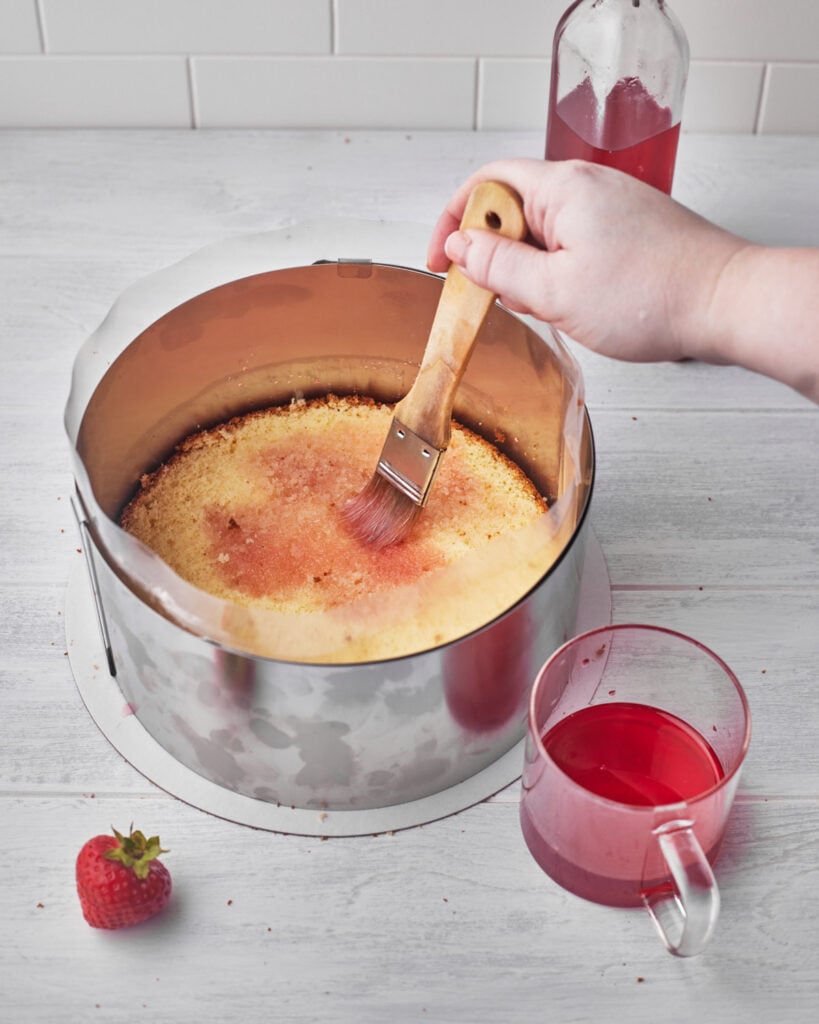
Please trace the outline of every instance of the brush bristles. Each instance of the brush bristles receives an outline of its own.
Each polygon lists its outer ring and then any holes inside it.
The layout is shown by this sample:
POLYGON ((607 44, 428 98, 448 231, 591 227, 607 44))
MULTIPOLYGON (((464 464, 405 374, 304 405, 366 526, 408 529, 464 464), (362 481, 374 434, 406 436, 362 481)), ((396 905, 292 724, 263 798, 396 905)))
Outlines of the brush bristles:
POLYGON ((347 504, 344 510, 344 516, 353 533, 364 543, 377 548, 387 547, 401 542, 408 536, 422 508, 382 476, 375 473, 363 490, 347 504))

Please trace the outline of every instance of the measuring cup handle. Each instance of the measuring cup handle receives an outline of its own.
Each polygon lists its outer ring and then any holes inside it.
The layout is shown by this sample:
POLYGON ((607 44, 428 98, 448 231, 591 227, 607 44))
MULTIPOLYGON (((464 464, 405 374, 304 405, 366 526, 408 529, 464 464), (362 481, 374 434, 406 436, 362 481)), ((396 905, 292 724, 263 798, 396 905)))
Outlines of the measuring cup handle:
POLYGON ((719 914, 720 899, 718 887, 709 863, 692 829, 693 822, 679 820, 663 824, 654 831, 673 882, 643 893, 643 901, 660 935, 670 952, 681 957, 696 955, 704 949, 711 937, 719 914))

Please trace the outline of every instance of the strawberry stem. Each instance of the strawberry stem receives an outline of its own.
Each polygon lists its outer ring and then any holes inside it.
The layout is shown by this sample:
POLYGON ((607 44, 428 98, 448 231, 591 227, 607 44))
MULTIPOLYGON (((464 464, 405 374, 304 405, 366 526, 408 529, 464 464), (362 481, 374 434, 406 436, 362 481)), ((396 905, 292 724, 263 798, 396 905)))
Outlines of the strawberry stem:
POLYGON ((150 868, 150 862, 155 860, 159 855, 170 851, 161 848, 159 837, 155 836, 148 838, 139 830, 133 830, 133 823, 130 833, 127 837, 122 834, 112 827, 112 831, 118 842, 118 846, 112 846, 104 851, 104 855, 107 859, 117 862, 134 871, 137 877, 141 879, 147 878, 150 868))

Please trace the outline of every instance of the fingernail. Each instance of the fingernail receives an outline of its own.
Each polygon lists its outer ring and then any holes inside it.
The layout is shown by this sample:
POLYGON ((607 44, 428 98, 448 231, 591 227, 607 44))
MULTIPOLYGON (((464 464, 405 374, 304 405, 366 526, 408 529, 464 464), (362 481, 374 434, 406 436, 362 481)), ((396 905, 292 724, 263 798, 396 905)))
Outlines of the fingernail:
POLYGON ((447 238, 445 244, 445 252, 447 256, 452 262, 460 264, 465 262, 466 253, 470 243, 470 238, 464 231, 456 231, 447 238))

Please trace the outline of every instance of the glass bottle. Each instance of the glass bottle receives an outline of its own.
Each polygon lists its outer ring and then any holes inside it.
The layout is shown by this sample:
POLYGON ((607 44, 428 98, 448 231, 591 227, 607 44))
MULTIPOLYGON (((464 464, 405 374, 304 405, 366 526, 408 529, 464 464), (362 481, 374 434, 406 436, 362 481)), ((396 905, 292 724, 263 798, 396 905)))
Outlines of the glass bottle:
POLYGON ((671 190, 689 62, 689 49, 685 31, 664 0, 575 0, 559 20, 554 36, 545 158, 554 160, 578 158, 619 168, 669 194, 671 190))

